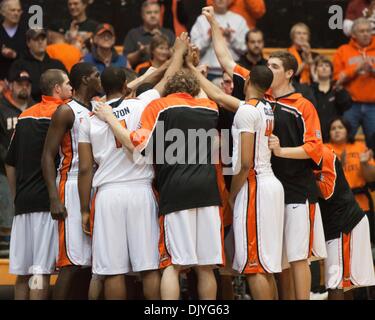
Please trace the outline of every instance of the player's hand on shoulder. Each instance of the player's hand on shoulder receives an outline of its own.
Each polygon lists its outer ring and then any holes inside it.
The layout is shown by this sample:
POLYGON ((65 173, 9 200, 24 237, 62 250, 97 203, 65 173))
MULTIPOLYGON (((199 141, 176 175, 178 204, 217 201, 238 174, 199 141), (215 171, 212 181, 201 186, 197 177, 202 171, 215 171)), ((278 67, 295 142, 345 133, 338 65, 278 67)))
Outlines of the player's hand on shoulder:
POLYGON ((112 117, 114 117, 112 109, 112 107, 108 105, 103 103, 99 103, 92 112, 101 120, 106 122, 112 117))

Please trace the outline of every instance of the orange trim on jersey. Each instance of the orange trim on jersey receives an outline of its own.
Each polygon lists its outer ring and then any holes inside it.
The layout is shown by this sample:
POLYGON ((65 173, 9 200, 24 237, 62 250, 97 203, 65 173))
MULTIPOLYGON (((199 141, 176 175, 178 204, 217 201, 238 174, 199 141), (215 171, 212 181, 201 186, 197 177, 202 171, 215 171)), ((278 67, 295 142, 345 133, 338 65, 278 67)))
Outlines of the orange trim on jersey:
POLYGON ((250 71, 243 67, 237 64, 236 64, 233 70, 233 73, 241 77, 245 80, 246 80, 246 78, 250 75, 250 71))
POLYGON ((316 180, 318 186, 321 194, 324 199, 327 200, 332 197, 335 188, 336 180, 337 176, 335 166, 336 156, 332 150, 325 145, 323 147, 323 155, 322 166, 321 170, 314 170, 314 173, 316 180))
POLYGON ((249 174, 248 181, 248 201, 246 225, 247 239, 247 260, 246 265, 243 271, 243 274, 266 273, 266 271, 261 264, 259 259, 258 246, 258 239, 257 210, 257 184, 255 172, 253 170, 253 174, 249 174))
POLYGON ((51 119, 53 114, 56 110, 59 105, 65 104, 68 100, 55 99, 57 98, 46 96, 42 96, 42 101, 39 103, 27 109, 23 112, 21 114, 18 119, 29 118, 29 117, 36 118, 42 118, 51 119))
POLYGON ((353 285, 351 281, 351 253, 350 249, 351 239, 351 233, 347 234, 342 233, 342 248, 343 268, 343 276, 342 287, 345 288, 352 287, 353 285))
POLYGON ((140 64, 137 65, 135 69, 135 71, 138 75, 142 69, 151 67, 151 65, 152 65, 150 61, 145 61, 147 62, 144 62, 140 64))
MULTIPOLYGON (((72 146, 72 139, 69 130, 64 136, 61 146, 61 151, 64 156, 61 167, 60 172, 59 193, 60 201, 65 205, 65 191, 68 174, 72 161, 73 157, 72 146)), ((59 221, 58 225, 59 239, 59 252, 57 260, 57 267, 61 268, 66 266, 73 265, 73 264, 67 255, 66 239, 65 230, 65 221, 59 221)))
POLYGON ((167 268, 167 267, 172 265, 172 260, 167 248, 165 238, 165 216, 160 216, 159 219, 160 232, 159 243, 159 258, 160 256, 159 264, 159 268, 162 269, 167 268))
POLYGON ((157 99, 151 102, 145 109, 142 114, 140 123, 143 124, 141 128, 135 131, 131 132, 130 138, 134 146, 138 147, 142 150, 146 147, 150 137, 152 135, 161 112, 167 109, 175 107, 182 107, 201 108, 210 109, 214 111, 218 112, 218 107, 216 103, 211 100, 207 99, 197 99, 186 93, 175 93, 163 98, 157 99))
POLYGON ((223 216, 223 224, 225 228, 233 223, 233 213, 231 208, 229 204, 229 193, 226 187, 224 177, 222 171, 222 165, 220 164, 216 164, 215 167, 217 179, 218 186, 221 199, 222 206, 220 208, 222 212, 223 216))
POLYGON ((315 215, 316 211, 316 205, 315 203, 313 204, 309 204, 309 212, 310 228, 309 247, 308 257, 309 259, 312 255, 313 246, 314 236, 315 215))

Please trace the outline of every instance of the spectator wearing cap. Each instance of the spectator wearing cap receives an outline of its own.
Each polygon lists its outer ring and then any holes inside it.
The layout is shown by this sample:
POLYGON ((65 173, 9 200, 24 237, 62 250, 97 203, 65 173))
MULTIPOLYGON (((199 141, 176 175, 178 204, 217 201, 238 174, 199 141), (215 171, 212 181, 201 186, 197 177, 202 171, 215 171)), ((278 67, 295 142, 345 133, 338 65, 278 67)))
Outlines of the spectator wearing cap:
POLYGON ((351 137, 352 139, 357 132, 359 126, 362 126, 366 139, 366 143, 369 144, 372 136, 375 132, 375 36, 371 36, 371 24, 366 18, 360 18, 355 20, 351 31, 352 37, 348 44, 342 45, 336 52, 333 59, 334 67, 334 78, 337 82, 337 86, 343 86, 349 93, 353 101, 351 108, 345 112, 344 117, 350 124, 352 128, 351 137))
MULTIPOLYGON (((27 108, 33 105, 34 103, 31 98, 31 78, 27 71, 22 71, 15 74, 10 75, 9 80, 9 90, 5 91, 0 97, 0 241, 4 243, 10 242, 6 239, 10 234, 14 210, 12 202, 12 197, 9 188, 8 182, 6 177, 4 163, 7 150, 9 146, 10 140, 18 120, 18 116, 27 108)), ((3 248, 5 251, 10 248, 8 243, 8 248, 3 248)))
POLYGON ((92 1, 88 0, 67 0, 68 9, 70 14, 70 19, 58 24, 54 23, 50 23, 49 29, 62 34, 66 35, 67 40, 71 43, 79 42, 83 43, 93 35, 99 23, 87 17, 87 8, 92 1))
POLYGON ((10 69, 10 73, 15 73, 21 70, 26 70, 30 75, 32 83, 32 99, 39 102, 41 98, 41 93, 39 85, 40 76, 48 69, 59 69, 66 72, 66 69, 60 61, 50 58, 46 51, 47 45, 47 32, 43 29, 29 29, 26 34, 26 41, 28 49, 26 53, 21 58, 16 60, 12 65, 10 69))
POLYGON ((22 9, 21 4, 19 0, 3 0, 0 4, 0 13, 3 18, 3 20, 0 26, 0 80, 7 78, 11 64, 26 51, 26 39, 25 34, 27 30, 24 24, 21 23, 22 9))
POLYGON ((132 67, 135 68, 139 64, 144 62, 150 60, 150 52, 149 47, 152 40, 153 36, 163 34, 168 38, 169 44, 171 47, 175 41, 175 36, 172 30, 167 29, 160 27, 161 13, 161 9, 159 4, 149 0, 144 2, 142 5, 141 13, 143 22, 142 26, 130 30, 125 39, 124 44, 124 55, 127 59, 132 67))
POLYGON ((248 31, 246 35, 246 40, 247 52, 239 58, 238 64, 242 66, 248 70, 251 70, 253 66, 258 65, 267 65, 267 60, 263 58, 264 40, 264 36, 262 31, 256 28, 255 28, 248 31))
POLYGON ((114 28, 109 24, 100 24, 95 32, 93 39, 93 45, 92 52, 85 55, 84 60, 86 62, 94 64, 96 66, 100 73, 102 73, 106 67, 112 66, 119 67, 125 67, 127 64, 125 57, 117 53, 114 46, 116 41, 114 28))
POLYGON ((340 87, 334 86, 333 79, 333 66, 331 61, 326 56, 318 56, 314 62, 316 73, 316 81, 311 86, 316 102, 314 105, 317 111, 320 120, 323 142, 328 143, 329 142, 330 126, 331 121, 338 116, 342 116, 344 112, 350 108, 352 101, 348 92, 344 89, 340 87))

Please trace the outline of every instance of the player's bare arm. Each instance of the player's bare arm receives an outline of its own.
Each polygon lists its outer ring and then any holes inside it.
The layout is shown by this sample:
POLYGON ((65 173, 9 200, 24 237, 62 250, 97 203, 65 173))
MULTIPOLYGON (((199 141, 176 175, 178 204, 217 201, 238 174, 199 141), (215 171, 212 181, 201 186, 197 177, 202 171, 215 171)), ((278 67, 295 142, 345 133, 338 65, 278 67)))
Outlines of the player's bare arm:
POLYGON ((53 219, 58 220, 65 219, 67 212, 65 206, 61 203, 56 183, 56 173, 55 160, 65 133, 73 126, 75 116, 70 107, 66 105, 61 105, 53 115, 46 139, 42 156, 42 166, 43 174, 49 194, 50 202, 50 210, 53 219))
POLYGON ((94 174, 94 160, 92 151, 92 147, 90 143, 79 143, 78 147, 79 159, 80 159, 79 164, 78 187, 79 192, 81 212, 82 218, 82 228, 84 233, 90 235, 90 202, 91 198, 92 182, 94 174))
POLYGON ((224 70, 233 78, 233 71, 236 64, 230 52, 225 39, 220 28, 220 26, 216 20, 214 14, 214 10, 212 6, 202 8, 202 13, 207 19, 211 27, 212 37, 212 41, 215 52, 219 62, 224 70))
POLYGON ((307 153, 303 147, 304 146, 292 147, 282 147, 280 146, 280 142, 278 137, 272 134, 269 138, 269 146, 270 150, 272 150, 274 155, 281 158, 296 159, 302 160, 305 159, 310 159, 311 157, 307 153))
POLYGON ((236 112, 240 104, 240 100, 232 96, 223 93, 221 89, 219 88, 206 78, 203 75, 192 63, 188 62, 187 64, 189 68, 195 75, 198 79, 201 85, 202 90, 206 93, 209 98, 214 101, 221 106, 229 111, 236 112))
POLYGON ((239 172, 233 177, 231 187, 229 198, 229 202, 232 208, 236 197, 239 192, 246 181, 248 177, 249 171, 253 166, 253 161, 254 139, 254 134, 247 132, 242 132, 240 137, 241 145, 241 156, 239 160, 240 164, 239 172))
POLYGON ((147 72, 143 75, 134 80, 127 85, 129 89, 134 90, 135 90, 141 85, 144 83, 149 83, 154 85, 158 83, 163 77, 166 71, 170 65, 172 60, 168 60, 160 67, 149 72, 147 72))
POLYGON ((169 78, 172 76, 182 68, 184 60, 184 56, 187 51, 189 47, 189 37, 187 32, 183 32, 180 36, 176 38, 175 43, 173 49, 174 53, 171 59, 171 62, 167 70, 164 75, 163 79, 156 85, 154 89, 158 91, 162 97, 164 94, 165 86, 169 78))

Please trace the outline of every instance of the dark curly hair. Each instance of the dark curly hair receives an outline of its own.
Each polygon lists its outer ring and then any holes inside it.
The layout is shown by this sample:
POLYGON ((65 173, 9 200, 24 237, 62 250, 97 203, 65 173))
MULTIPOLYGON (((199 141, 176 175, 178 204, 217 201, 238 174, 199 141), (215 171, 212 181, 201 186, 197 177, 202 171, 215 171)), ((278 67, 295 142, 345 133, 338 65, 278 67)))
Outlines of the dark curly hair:
POLYGON ((194 97, 200 93, 200 84, 196 76, 188 70, 183 70, 176 73, 170 78, 169 78, 165 88, 166 94, 167 95, 180 92, 187 93, 194 97))

